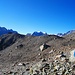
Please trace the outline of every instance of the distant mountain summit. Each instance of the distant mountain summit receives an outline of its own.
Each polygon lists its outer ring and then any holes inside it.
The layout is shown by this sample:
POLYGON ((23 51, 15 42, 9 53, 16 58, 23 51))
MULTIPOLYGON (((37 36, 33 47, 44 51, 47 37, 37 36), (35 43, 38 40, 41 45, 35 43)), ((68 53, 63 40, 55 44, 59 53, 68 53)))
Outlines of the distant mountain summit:
POLYGON ((56 35, 60 36, 64 36, 67 35, 74 33, 75 33, 75 30, 71 30, 65 33, 59 33, 56 35))
POLYGON ((75 33, 75 30, 71 30, 63 34, 66 35, 70 34, 75 33))
POLYGON ((19 33, 16 31, 11 30, 13 29, 7 29, 4 27, 0 27, 0 36, 4 34, 11 33, 19 33))
POLYGON ((47 35, 47 33, 39 31, 38 32, 36 31, 34 32, 33 32, 32 36, 42 36, 47 35))

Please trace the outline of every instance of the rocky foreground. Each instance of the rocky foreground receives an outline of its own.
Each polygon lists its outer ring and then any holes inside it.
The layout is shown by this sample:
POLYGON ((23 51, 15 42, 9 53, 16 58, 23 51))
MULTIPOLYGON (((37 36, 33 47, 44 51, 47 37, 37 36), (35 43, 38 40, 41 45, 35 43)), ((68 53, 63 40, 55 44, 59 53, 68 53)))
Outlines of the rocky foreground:
POLYGON ((9 34, 2 35, 0 38, 0 75, 75 75, 75 51, 71 53, 71 57, 70 55, 69 52, 75 49, 75 33, 67 35, 63 37, 61 37, 54 35, 38 36, 39 37, 35 36, 24 36, 24 35, 8 33, 9 34))
POLYGON ((31 62, 16 62, 13 64, 5 65, 7 66, 3 68, 0 64, 1 68, 0 69, 0 75, 75 75, 75 63, 70 61, 72 59, 68 59, 70 58, 62 52, 61 54, 56 56, 53 60, 48 60, 43 58, 43 59, 36 63, 34 62, 29 63, 31 62))

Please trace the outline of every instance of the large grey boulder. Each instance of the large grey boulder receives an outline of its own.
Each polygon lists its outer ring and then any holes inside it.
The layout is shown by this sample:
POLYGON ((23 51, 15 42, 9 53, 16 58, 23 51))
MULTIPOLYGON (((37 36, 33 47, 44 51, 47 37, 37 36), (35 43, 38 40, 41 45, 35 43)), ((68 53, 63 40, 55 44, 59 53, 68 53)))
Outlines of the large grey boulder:
POLYGON ((41 52, 42 51, 48 48, 49 46, 50 48, 50 46, 46 44, 42 44, 40 47, 41 52))

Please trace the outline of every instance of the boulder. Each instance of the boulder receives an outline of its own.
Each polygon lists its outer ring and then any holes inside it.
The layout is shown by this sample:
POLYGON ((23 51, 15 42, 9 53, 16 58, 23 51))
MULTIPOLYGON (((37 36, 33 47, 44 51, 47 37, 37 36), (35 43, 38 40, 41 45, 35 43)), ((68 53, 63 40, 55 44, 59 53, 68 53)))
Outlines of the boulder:
POLYGON ((70 51, 70 55, 69 60, 71 62, 75 62, 75 50, 71 50, 73 51, 70 51))
POLYGON ((50 46, 46 44, 42 44, 40 47, 41 52, 42 51, 48 48, 49 46, 50 48, 50 46))
POLYGON ((14 49, 18 49, 23 48, 23 46, 25 45, 21 44, 15 47, 17 48, 14 49))

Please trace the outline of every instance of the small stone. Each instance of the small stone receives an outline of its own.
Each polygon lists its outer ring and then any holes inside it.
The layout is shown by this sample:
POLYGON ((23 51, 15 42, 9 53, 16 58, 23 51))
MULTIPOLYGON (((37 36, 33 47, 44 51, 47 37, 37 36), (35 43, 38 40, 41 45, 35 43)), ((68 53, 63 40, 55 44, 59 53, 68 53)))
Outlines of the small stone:
POLYGON ((38 55, 40 56, 42 54, 39 53, 38 55))
POLYGON ((22 63, 19 63, 18 66, 22 66, 22 63))

